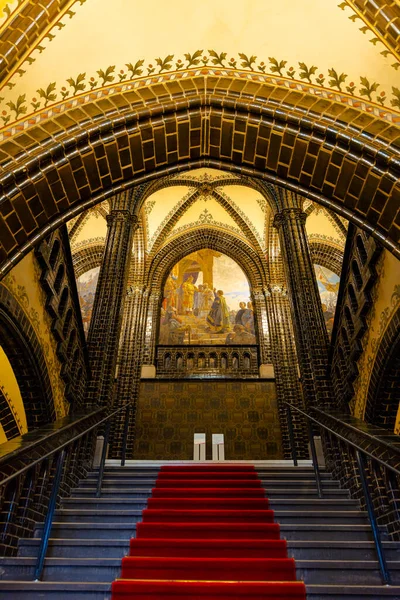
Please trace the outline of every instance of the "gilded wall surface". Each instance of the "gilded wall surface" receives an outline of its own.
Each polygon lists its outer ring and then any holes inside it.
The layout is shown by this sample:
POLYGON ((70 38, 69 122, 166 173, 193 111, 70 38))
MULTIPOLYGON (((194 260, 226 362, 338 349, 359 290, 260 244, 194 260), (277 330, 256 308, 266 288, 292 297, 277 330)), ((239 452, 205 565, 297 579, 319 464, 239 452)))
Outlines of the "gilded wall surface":
MULTIPOLYGON (((23 434, 27 432, 27 427, 26 416, 20 391, 12 368, 2 347, 0 345, 0 394, 5 403, 6 401, 17 426, 20 434, 23 434)), ((0 424, 0 444, 6 442, 8 438, 2 424, 0 424)))
MULTIPOLYGON (((45 296, 39 281, 40 273, 38 264, 32 251, 18 263, 6 277, 2 280, 2 284, 8 289, 15 298, 33 327, 41 346, 44 355, 52 389, 52 393, 57 418, 61 418, 67 414, 68 406, 64 398, 64 390, 65 386, 59 374, 61 365, 56 354, 56 342, 51 330, 51 320, 45 309, 45 296)), ((4 374, 0 373, 0 384, 4 374)))
POLYGON ((373 292, 374 305, 367 319, 367 330, 363 340, 363 352, 358 362, 359 375, 355 382, 354 387, 355 392, 353 408, 356 417, 363 418, 366 406, 369 385, 377 353, 382 340, 394 314, 400 306, 400 278, 399 261, 389 252, 385 250, 382 255, 377 266, 378 280, 373 292))
POLYGON ((275 383, 268 381, 247 382, 243 381, 153 381, 142 382, 137 413, 137 431, 133 456, 138 460, 173 459, 189 460, 193 458, 193 433, 207 433, 207 458, 211 458, 211 433, 221 433, 225 434, 225 458, 233 460, 248 460, 282 459, 281 436, 278 415, 275 383))

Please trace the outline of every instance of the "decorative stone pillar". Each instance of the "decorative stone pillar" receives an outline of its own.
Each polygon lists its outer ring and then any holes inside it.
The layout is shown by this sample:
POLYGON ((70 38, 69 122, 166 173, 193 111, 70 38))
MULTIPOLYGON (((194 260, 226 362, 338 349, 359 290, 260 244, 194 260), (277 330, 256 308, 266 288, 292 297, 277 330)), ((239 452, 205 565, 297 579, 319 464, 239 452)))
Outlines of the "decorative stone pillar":
POLYGON ((302 198, 278 188, 279 209, 274 219, 274 226, 278 229, 285 273, 289 291, 293 317, 293 324, 303 386, 306 402, 312 405, 326 406, 330 403, 331 394, 326 372, 328 357, 328 336, 322 310, 321 302, 314 269, 310 254, 307 236, 305 228, 306 215, 302 209, 302 198))
POLYGON ((271 364, 271 347, 269 327, 267 314, 265 297, 262 289, 253 289, 252 292, 253 308, 258 332, 260 355, 260 365, 271 364))
POLYGON ((88 345, 91 369, 91 381, 88 394, 88 404, 99 405, 110 405, 112 401, 112 394, 117 358, 122 320, 134 231, 137 225, 137 217, 133 215, 133 191, 129 190, 114 197, 111 202, 111 210, 107 218, 108 227, 105 248, 96 291, 88 337, 88 345))
MULTIPOLYGON (((282 436, 282 444, 285 458, 291 458, 291 447, 287 417, 287 408, 284 402, 288 402, 294 406, 303 407, 303 398, 298 373, 298 364, 293 336, 289 298, 285 286, 276 284, 270 286, 264 291, 270 330, 272 361, 274 366, 280 423, 282 436)), ((292 414, 295 445, 298 458, 304 459, 308 458, 307 433, 303 419, 293 410, 292 414)))

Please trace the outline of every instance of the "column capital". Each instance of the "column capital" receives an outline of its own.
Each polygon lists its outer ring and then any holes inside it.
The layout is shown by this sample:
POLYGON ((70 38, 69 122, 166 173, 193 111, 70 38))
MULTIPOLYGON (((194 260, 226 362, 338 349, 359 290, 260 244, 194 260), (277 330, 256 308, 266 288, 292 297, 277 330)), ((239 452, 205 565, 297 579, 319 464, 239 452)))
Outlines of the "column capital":
POLYGON ((286 297, 288 292, 287 291, 286 286, 283 284, 269 284, 264 290, 265 295, 266 297, 277 296, 286 297))
POLYGON ((293 219, 300 221, 303 224, 305 224, 308 215, 304 212, 302 208, 293 207, 291 208, 287 208, 283 209, 275 215, 273 222, 273 226, 277 229, 279 229, 283 223, 293 219))
POLYGON ((116 222, 129 222, 130 224, 138 226, 139 219, 137 215, 133 215, 129 210, 125 209, 113 209, 106 217, 107 224, 109 225, 116 222))

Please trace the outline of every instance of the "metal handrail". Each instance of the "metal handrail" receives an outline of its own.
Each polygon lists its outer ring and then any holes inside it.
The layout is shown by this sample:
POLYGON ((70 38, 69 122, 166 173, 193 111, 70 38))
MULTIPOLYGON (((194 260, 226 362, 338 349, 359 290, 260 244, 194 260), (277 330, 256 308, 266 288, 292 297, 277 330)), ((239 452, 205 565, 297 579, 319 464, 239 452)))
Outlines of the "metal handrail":
MULTIPOLYGON (((0 486, 3 486, 48 458, 58 453, 57 463, 48 505, 46 515, 43 531, 40 543, 38 556, 34 571, 34 581, 40 581, 43 573, 45 559, 49 542, 57 500, 59 489, 62 479, 62 474, 65 458, 66 448, 104 423, 106 423, 102 454, 99 469, 99 475, 96 493, 96 497, 100 497, 110 430, 112 418, 123 410, 127 410, 126 419, 127 423, 129 416, 129 411, 133 403, 128 403, 111 412, 86 429, 65 442, 60 444, 54 449, 29 462, 29 463, 11 475, 0 481, 0 486)), ((126 451, 128 431, 129 429, 126 422, 124 429, 121 467, 125 464, 126 451)), ((100 414, 107 409, 104 407, 92 412, 87 418, 100 414)), ((74 423, 70 423, 64 428, 60 429, 58 433, 62 432, 72 427, 74 423)), ((78 423, 83 418, 79 418, 75 423, 78 423)))
MULTIPOLYGON (((312 459, 317 485, 319 497, 322 497, 322 487, 314 440, 314 434, 311 423, 312 422, 317 425, 355 449, 357 463, 361 484, 373 537, 383 584, 388 586, 391 585, 391 579, 387 565, 379 527, 378 525, 365 471, 365 456, 368 456, 396 474, 400 475, 400 471, 383 460, 375 456, 370 452, 360 447, 359 445, 336 432, 313 416, 302 409, 286 402, 288 414, 289 434, 290 438, 292 457, 295 466, 298 466, 297 456, 295 446, 292 419, 292 410, 294 410, 306 418, 311 447, 312 459)), ((333 416, 317 408, 312 409, 324 415, 333 416)), ((333 417, 338 422, 342 423, 337 417, 333 417)), ((357 431, 355 427, 350 425, 351 428, 357 431)), ((369 434, 370 438, 374 437, 369 434)))
MULTIPOLYGON (((346 443, 350 445, 360 452, 362 452, 396 474, 396 475, 400 475, 400 470, 394 467, 372 453, 338 433, 322 423, 315 417, 301 409, 287 402, 284 403, 291 409, 295 410, 311 421, 322 427, 346 443)), ((343 423, 347 427, 357 432, 358 430, 352 425, 341 421, 336 416, 329 413, 326 413, 320 409, 313 407, 313 410, 334 419, 339 423, 343 423)), ((362 432, 362 435, 368 436, 371 440, 376 439, 380 442, 379 443, 386 446, 391 450, 399 451, 396 447, 378 438, 375 438, 367 432, 362 432)))

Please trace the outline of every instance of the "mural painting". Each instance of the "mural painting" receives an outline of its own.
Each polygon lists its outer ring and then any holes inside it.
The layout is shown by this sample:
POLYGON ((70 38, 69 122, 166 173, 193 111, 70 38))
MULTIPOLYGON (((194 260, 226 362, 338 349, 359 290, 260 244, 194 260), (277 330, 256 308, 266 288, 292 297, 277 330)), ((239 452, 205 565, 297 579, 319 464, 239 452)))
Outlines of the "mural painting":
POLYGON ((189 255, 177 263, 167 277, 164 289, 164 297, 161 308, 159 343, 167 345, 186 344, 207 344, 247 345, 256 343, 255 322, 248 281, 244 273, 234 260, 218 252, 209 249, 205 249, 189 255))
POLYGON ((87 336, 89 328, 92 311, 97 284, 99 275, 100 267, 96 267, 86 272, 77 279, 77 287, 85 335, 87 336))
POLYGON ((324 317, 329 336, 331 338, 337 301, 340 279, 337 275, 328 269, 319 265, 314 265, 318 286, 320 294, 324 317))

